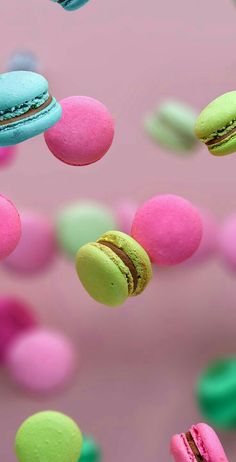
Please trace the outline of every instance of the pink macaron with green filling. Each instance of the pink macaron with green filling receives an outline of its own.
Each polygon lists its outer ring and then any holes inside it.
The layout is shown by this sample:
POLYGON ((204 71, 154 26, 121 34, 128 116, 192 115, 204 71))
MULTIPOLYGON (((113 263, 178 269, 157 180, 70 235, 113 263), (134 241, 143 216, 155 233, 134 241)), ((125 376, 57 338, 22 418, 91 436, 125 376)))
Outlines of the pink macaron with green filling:
POLYGON ((185 433, 174 435, 171 440, 170 450, 175 462, 229 462, 219 439, 215 432, 211 427, 204 423, 200 423, 193 426, 185 433))

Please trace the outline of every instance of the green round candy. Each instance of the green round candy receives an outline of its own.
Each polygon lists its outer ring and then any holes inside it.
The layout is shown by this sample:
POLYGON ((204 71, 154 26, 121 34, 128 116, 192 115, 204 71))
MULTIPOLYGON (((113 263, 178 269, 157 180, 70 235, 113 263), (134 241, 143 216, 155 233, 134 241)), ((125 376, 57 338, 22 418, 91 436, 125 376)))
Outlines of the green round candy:
POLYGON ((212 363, 204 370, 199 379, 197 385, 197 399, 200 410, 204 418, 216 427, 221 428, 236 429, 236 357, 223 358, 212 363))
POLYGON ((89 242, 97 240, 101 234, 116 227, 115 217, 111 210, 107 207, 99 203, 93 202, 77 202, 63 208, 58 214, 56 218, 56 235, 59 246, 68 257, 74 258, 79 248, 89 242))
POLYGON ((61 413, 52 411, 44 411, 33 415, 23 422, 16 435, 15 446, 17 457, 20 462, 77 462, 78 458, 80 457, 82 445, 82 434, 77 424, 72 419, 61 413))
POLYGON ((101 452, 99 447, 92 437, 90 436, 83 435, 83 443, 82 448, 81 455, 78 461, 79 462, 100 462, 101 458, 101 452))

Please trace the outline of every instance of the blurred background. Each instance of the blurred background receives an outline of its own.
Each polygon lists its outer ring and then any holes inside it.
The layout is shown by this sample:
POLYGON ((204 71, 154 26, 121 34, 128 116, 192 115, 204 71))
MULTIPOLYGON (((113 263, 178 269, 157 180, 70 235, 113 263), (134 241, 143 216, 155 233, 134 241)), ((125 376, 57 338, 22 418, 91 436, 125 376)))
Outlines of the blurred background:
MULTIPOLYGON (((59 99, 73 95, 87 95, 101 100, 112 112, 116 125, 115 140, 109 153, 96 164, 80 168, 65 166, 50 154, 41 136, 21 144, 16 161, 11 167, 0 171, 0 192, 13 200, 18 209, 32 209, 52 218, 65 202, 83 199, 100 200, 111 206, 126 198, 139 203, 159 193, 180 194, 196 204, 210 209, 220 222, 236 210, 235 189, 236 155, 219 158, 212 157, 201 145, 196 154, 188 157, 169 153, 152 143, 143 129, 143 116, 161 100, 169 96, 192 105, 197 111, 221 93, 235 89, 236 71, 235 43, 236 33, 236 8, 232 1, 208 0, 199 3, 194 0, 168 0, 128 1, 94 0, 77 12, 69 13, 48 0, 13 0, 0 4, 0 14, 2 27, 1 72, 5 72, 9 54, 18 49, 28 49, 37 55, 42 72, 48 78, 52 94, 59 99)), ((76 380, 66 392, 47 398, 34 398, 26 395, 10 384, 3 367, 0 372, 0 456, 2 460, 15 461, 13 446, 14 435, 21 421, 31 413, 46 409, 54 409, 67 413, 78 421, 83 431, 93 434, 103 447, 104 462, 169 460, 169 437, 201 419, 194 398, 195 380, 208 361, 222 355, 236 353, 236 295, 235 274, 229 272, 215 259, 188 271, 181 266, 170 270, 156 270, 154 279, 144 294, 127 302, 124 306, 113 309, 101 306, 88 297, 79 282, 72 263, 59 257, 50 270, 36 277, 19 277, 0 268, 1 295, 13 294, 30 302, 44 324, 65 332, 73 341, 77 348, 81 364, 76 380)), ((235 432, 220 433, 227 453, 232 460, 236 455, 235 432)))

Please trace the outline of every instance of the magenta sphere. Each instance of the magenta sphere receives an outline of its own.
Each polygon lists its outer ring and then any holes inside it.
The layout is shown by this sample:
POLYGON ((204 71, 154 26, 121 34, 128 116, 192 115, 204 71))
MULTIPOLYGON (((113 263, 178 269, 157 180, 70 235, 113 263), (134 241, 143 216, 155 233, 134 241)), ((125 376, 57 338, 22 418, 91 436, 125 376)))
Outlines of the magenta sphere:
POLYGON ((72 376, 75 370, 76 362, 76 356, 74 348, 69 339, 62 334, 57 332, 41 328, 36 328, 19 336, 10 346, 7 351, 6 358, 6 365, 11 377, 16 383, 27 391, 35 393, 48 393, 54 391, 56 388, 64 386, 72 376))
POLYGON ((73 96, 63 99, 60 103, 62 107, 62 119, 51 128, 45 132, 45 140, 49 149, 55 157, 67 164, 77 166, 84 166, 95 162, 102 158, 108 151, 112 143, 114 135, 114 123, 111 115, 105 106, 100 102, 92 98, 83 96, 73 96))
POLYGON ((182 262, 192 256, 199 246, 202 236, 202 223, 200 215, 196 208, 189 202, 183 198, 175 195, 160 195, 152 198, 142 205, 138 210, 135 216, 132 227, 132 235, 143 247, 149 255, 152 262, 161 265, 174 265, 182 262))
POLYGON ((0 195, 0 260, 5 258, 13 252, 17 245, 20 239, 21 235, 21 222, 19 214, 12 202, 3 196, 0 195))
POLYGON ((17 147, 18 146, 14 145, 12 146, 4 147, 0 147, 0 168, 9 166, 14 161, 16 153, 17 147))

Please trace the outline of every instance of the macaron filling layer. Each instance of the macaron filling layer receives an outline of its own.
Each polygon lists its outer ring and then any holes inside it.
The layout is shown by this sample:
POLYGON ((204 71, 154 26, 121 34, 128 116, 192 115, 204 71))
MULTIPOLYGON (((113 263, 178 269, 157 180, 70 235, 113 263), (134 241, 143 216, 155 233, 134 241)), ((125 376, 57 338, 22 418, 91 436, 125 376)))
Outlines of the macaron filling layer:
POLYGON ((219 130, 206 137, 200 138, 202 142, 206 144, 208 146, 212 146, 216 144, 220 143, 225 140, 230 138, 236 131, 236 119, 230 121, 227 125, 223 127, 219 130))
POLYGON ((132 276, 133 282, 133 291, 134 293, 137 288, 138 282, 138 274, 136 268, 134 264, 127 254, 121 249, 114 244, 110 242, 103 240, 99 240, 98 243, 105 246, 109 248, 121 259, 125 266, 127 266, 132 276))
POLYGON ((185 433, 185 437, 192 452, 197 462, 206 462, 206 460, 201 453, 190 431, 189 431, 185 433))
POLYGON ((7 125, 18 121, 19 120, 30 117, 48 107, 52 102, 52 98, 47 91, 41 95, 37 97, 18 106, 12 108, 5 111, 0 111, 0 126, 7 125))

